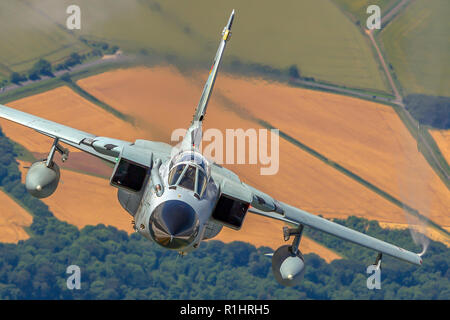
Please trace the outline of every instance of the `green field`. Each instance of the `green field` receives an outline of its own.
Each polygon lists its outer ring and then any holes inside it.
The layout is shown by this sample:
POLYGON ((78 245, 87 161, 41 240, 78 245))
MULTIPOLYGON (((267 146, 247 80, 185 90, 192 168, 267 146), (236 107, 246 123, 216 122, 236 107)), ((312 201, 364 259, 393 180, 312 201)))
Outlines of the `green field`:
MULTIPOLYGON (((190 64, 207 66, 211 61, 216 49, 219 35, 231 9, 236 8, 237 16, 233 30, 233 38, 224 60, 225 65, 237 59, 245 63, 256 63, 278 69, 284 69, 294 64, 298 66, 302 76, 313 77, 317 80, 354 88, 388 92, 385 79, 368 41, 355 24, 355 20, 364 24, 367 16, 366 9, 369 4, 378 4, 384 11, 396 4, 399 0, 350 0, 280 1, 259 0, 216 2, 205 0, 182 1, 172 0, 6 0, 0 2, 0 82, 14 71, 25 72, 41 57, 54 63, 60 61, 73 52, 84 52, 91 49, 79 40, 80 35, 92 40, 103 40, 112 45, 119 45, 125 52, 172 55, 190 64), (82 27, 80 31, 69 32, 65 27, 67 16, 66 9, 71 3, 81 6, 82 27)), ((446 15, 450 6, 450 2, 443 0, 415 0, 378 35, 387 58, 393 67, 404 94, 415 93, 450 96, 450 63, 448 57, 450 40, 447 35, 450 25, 446 15)))
POLYGON ((432 95, 450 96, 450 39, 448 34, 450 30, 450 20, 448 16, 450 9, 450 0, 416 0, 406 7, 405 12, 399 16, 380 33, 381 40, 388 60, 393 66, 396 74, 403 88, 404 94, 417 93, 432 95))
POLYGON ((69 4, 76 3, 82 8, 82 30, 78 33, 94 40, 104 40, 129 52, 140 52, 144 49, 151 53, 170 54, 207 66, 211 62, 216 50, 220 33, 232 9, 236 9, 237 15, 233 30, 233 37, 223 63, 230 63, 234 58, 244 62, 258 63, 277 68, 286 68, 293 64, 298 65, 302 75, 345 86, 384 91, 388 91, 381 71, 372 52, 368 41, 336 5, 329 0, 305 1, 246 1, 231 0, 226 2, 220 2, 203 0, 183 1, 167 0, 163 1, 137 0, 119 1, 97 0, 60 0, 41 0, 38 5, 60 24, 65 24, 66 15, 61 14, 69 4))
POLYGON ((234 27, 234 35, 228 54, 237 57, 246 62, 255 62, 272 66, 278 68, 285 68, 292 64, 296 64, 304 75, 338 84, 352 87, 371 88, 378 90, 386 90, 382 75, 370 49, 369 44, 354 26, 334 4, 327 0, 309 1, 284 1, 275 3, 271 1, 230 1, 219 4, 206 1, 199 1, 206 10, 207 14, 198 10, 187 2, 180 3, 174 0, 164 2, 164 6, 178 17, 185 17, 190 20, 192 29, 199 33, 203 33, 209 39, 217 39, 217 33, 221 31, 224 12, 229 12, 234 7, 237 11, 237 18, 234 27), (211 27, 211 20, 217 25, 211 27))
POLYGON ((78 52, 90 49, 75 37, 58 26, 43 15, 29 6, 25 1, 11 0, 3 0, 0 4, 0 81, 8 77, 12 71, 22 72, 28 70, 39 58, 44 58, 52 62, 57 61, 69 55, 73 52, 78 52))

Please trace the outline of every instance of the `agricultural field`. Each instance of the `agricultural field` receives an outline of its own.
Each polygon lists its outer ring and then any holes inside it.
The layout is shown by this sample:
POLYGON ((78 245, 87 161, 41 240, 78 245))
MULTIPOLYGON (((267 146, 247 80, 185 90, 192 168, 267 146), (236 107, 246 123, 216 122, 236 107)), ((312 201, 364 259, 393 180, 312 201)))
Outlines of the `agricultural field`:
MULTIPOLYGON (((109 181, 104 177, 111 173, 110 168, 94 157, 90 157, 80 152, 73 151, 66 163, 62 164, 57 157, 56 162, 63 168, 59 187, 55 193, 44 201, 57 218, 82 228, 87 225, 95 225, 101 223, 114 226, 129 233, 133 232, 131 226, 131 217, 120 206, 117 200, 116 189, 109 186, 109 181)), ((78 96, 66 87, 62 87, 8 104, 24 111, 57 121, 54 117, 60 117, 60 122, 75 127, 80 126, 76 119, 78 114, 86 112, 97 119, 106 119, 106 125, 99 126, 95 120, 91 124, 85 119, 85 126, 82 130, 93 132, 104 130, 102 134, 109 136, 120 136, 128 130, 130 134, 151 137, 151 132, 142 132, 120 119, 114 117, 89 102, 78 96), (55 115, 54 111, 60 105, 65 107, 55 115), (113 123, 108 124, 112 119, 113 123)), ((216 239, 226 242, 237 240, 249 242, 255 245, 276 248, 282 242, 281 229, 283 224, 276 221, 265 222, 261 220, 259 216, 249 214, 246 220, 244 233, 234 232, 227 230, 216 239), (268 229, 261 229, 265 225, 268 229)), ((2 120, 0 124, 5 134, 30 150, 36 158, 43 158, 51 141, 27 128, 22 133, 21 126, 2 120)), ((305 247, 304 253, 315 252, 328 261, 339 258, 335 253, 305 237, 304 241, 305 247)), ((23 183, 30 162, 19 161, 23 183)))
POLYGON ((450 130, 429 130, 429 131, 439 148, 442 154, 446 160, 449 165, 450 163, 450 130))
POLYGON ((391 63, 404 91, 404 95, 412 93, 419 93, 431 95, 450 96, 450 61, 448 53, 450 52, 450 40, 448 36, 448 30, 450 30, 450 21, 447 16, 450 8, 450 2, 445 0, 435 0, 431 1, 417 0, 408 5, 404 11, 379 34, 387 59, 391 63))
POLYGON ((264 119, 272 125, 355 173, 410 206, 419 210, 421 214, 443 226, 450 226, 450 217, 447 212, 450 207, 450 192, 417 150, 417 144, 393 109, 388 106, 350 97, 290 87, 275 83, 222 76, 216 83, 216 94, 221 94, 237 104, 240 109, 260 119, 264 119))
MULTIPOLYGON (((272 1, 253 1, 247 2, 237 1, 225 2, 219 5, 203 0, 202 7, 210 8, 209 14, 205 15, 189 3, 172 0, 164 3, 163 8, 167 8, 179 17, 187 16, 192 21, 190 25, 193 30, 204 30, 210 39, 216 39, 217 29, 208 26, 211 20, 220 22, 223 14, 233 8, 237 9, 237 16, 233 31, 234 35, 226 55, 234 56, 242 61, 254 62, 268 65, 279 68, 285 68, 295 63, 304 75, 341 85, 363 88, 370 88, 382 91, 386 90, 383 76, 370 49, 369 43, 355 27, 335 5, 329 1, 320 0, 316 1, 287 1, 274 6, 272 1)), ((216 45, 213 40, 214 50, 216 45)))
MULTIPOLYGON (((278 175, 261 177, 257 166, 230 166, 248 182, 269 193, 275 183, 280 189, 273 192, 274 196, 317 214, 322 214, 328 217, 345 217, 352 214, 400 223, 404 222, 403 212, 377 195, 365 189, 345 176, 281 140, 280 171, 278 175), (323 180, 317 179, 317 172, 324 176, 323 180), (297 189, 290 188, 295 184, 299 185, 297 189), (295 155, 290 158, 282 155, 295 155), (385 215, 376 215, 382 211, 385 215), (298 183, 300 175, 302 181, 298 183)), ((168 141, 173 128, 186 127, 191 119, 196 101, 201 91, 200 87, 172 69, 164 68, 146 69, 140 68, 116 71, 106 74, 113 85, 117 85, 116 93, 104 101, 111 104, 117 110, 126 112, 137 119, 141 119, 138 125, 143 132, 140 136, 168 141), (119 101, 125 96, 124 103, 110 102, 119 101), (133 74, 138 75, 133 80, 133 74)), ((109 136, 120 136, 129 130, 128 135, 135 134, 126 122, 120 119, 112 117, 101 109, 74 94, 69 88, 62 87, 45 93, 12 102, 11 106, 87 131, 109 136), (93 119, 100 119, 106 119, 106 125, 99 126, 93 119), (82 124, 77 118, 80 113, 86 115, 82 124), (59 114, 55 113, 59 106, 63 107, 59 114)), ((72 198, 71 193, 86 191, 85 197, 90 197, 94 192, 87 186, 91 184, 100 190, 102 182, 104 190, 98 192, 106 199, 100 203, 109 203, 116 206, 117 201, 112 199, 115 195, 114 190, 108 186, 107 180, 86 176, 90 182, 82 183, 84 175, 77 172, 63 170, 61 189, 46 202, 57 217, 73 222, 81 212, 75 202, 65 203, 72 198), (60 192, 64 188, 68 191, 60 192)), ((239 118, 213 99, 208 114, 208 127, 216 127, 223 130, 232 122, 236 128, 247 128, 254 127, 253 123, 239 118)), ((27 129, 20 133, 20 126, 3 121, 4 133, 33 152, 45 152, 48 148, 38 135, 27 129)), ((81 85, 86 82, 104 85, 109 88, 111 84, 101 75, 79 81, 81 85)), ((88 219, 80 219, 81 221, 100 222, 103 217, 96 213, 88 219), (93 216, 99 219, 93 221, 93 216)), ((269 231, 255 227, 254 232, 259 233, 259 237, 267 237, 269 231)), ((280 228, 270 230, 279 242, 280 228)), ((252 226, 251 214, 245 224, 252 226)), ((128 222, 129 218, 123 211, 122 215, 128 222)), ((71 163, 75 157, 68 160, 67 165, 71 163)), ((111 223, 107 219, 102 221, 106 224, 111 223)), ((92 200, 95 205, 100 202, 92 200)), ((73 196, 74 201, 80 198, 73 196)))
POLYGON ((63 28, 50 21, 46 16, 29 6, 26 1, 19 1, 7 0, 0 2, 0 20, 2 24, 0 31, 0 82, 4 79, 9 79, 10 72, 22 72, 28 70, 38 59, 43 58, 52 62, 58 61, 68 56, 73 52, 81 52, 89 50, 89 48, 63 28))
MULTIPOLYGON (((117 110, 131 116, 135 121, 135 126, 115 117, 77 95, 67 87, 62 87, 40 94, 13 102, 10 106, 89 132, 133 141, 137 136, 168 142, 174 128, 187 128, 201 92, 201 84, 197 76, 188 77, 169 67, 121 69, 77 81, 81 87, 117 110), (105 125, 98 126, 99 119, 105 120, 105 125), (82 122, 79 118, 80 114, 85 115, 82 122)), ((386 223, 407 224, 408 220, 402 210, 377 194, 291 144, 280 138, 280 157, 278 174, 270 176, 260 176, 260 165, 225 165, 240 175, 244 181, 284 201, 315 214, 320 214, 328 218, 343 218, 354 215, 386 223)), ((93 176, 92 166, 83 161, 83 167, 78 168, 74 161, 79 155, 75 152, 66 164, 68 170, 63 170, 61 186, 53 196, 45 200, 57 217, 79 226, 100 223, 109 224, 130 231, 130 217, 120 207, 116 199, 116 190, 110 187, 106 179, 93 176), (89 198, 83 211, 79 207, 80 197, 89 198), (97 208, 98 203, 107 203, 107 210, 97 208)), ((282 112, 283 101, 278 98, 285 94, 282 87, 276 94, 263 81, 248 79, 244 81, 221 73, 209 107, 204 129, 215 128, 223 131, 227 128, 262 129, 259 125, 245 117, 253 109, 245 110, 245 114, 235 114, 221 97, 226 96, 239 106, 252 106, 254 85, 261 86, 263 92, 267 92, 266 99, 272 99, 271 105, 277 104, 282 112), (240 86, 241 94, 235 94, 234 85, 240 86)), ((260 221, 250 213, 244 225, 246 233, 240 233, 227 230, 220 236, 223 241, 239 240, 274 247, 280 243, 281 223, 260 221)), ((36 154, 46 152, 50 143, 45 144, 40 136, 27 129, 22 132, 20 126, 5 121, 0 122, 6 135, 36 154)), ((338 101, 329 98, 328 94, 300 89, 288 88, 310 97, 304 100, 321 114, 317 101, 327 105, 329 109, 338 105, 351 103, 338 95, 338 101)), ((329 113, 328 118, 340 122, 337 111, 329 113)), ((319 144, 312 144, 322 153, 326 139, 319 144)), ((324 255, 330 260, 334 257, 323 248, 324 255)), ((261 104, 262 115, 267 111, 265 105, 261 104)), ((355 124, 346 123, 347 127, 356 126, 355 124)), ((312 250, 318 244, 310 243, 312 250)), ((368 106, 360 107, 362 111, 368 106)))
MULTIPOLYGON (((260 80, 231 77, 221 73, 218 78, 205 123, 206 127, 223 129, 227 127, 258 128, 257 123, 242 119, 244 115, 265 120, 297 139, 413 207, 440 225, 450 227, 450 218, 446 213, 450 203, 449 191, 418 152, 415 141, 391 107, 353 98, 303 89, 293 88, 260 80), (228 111, 231 104, 240 111, 240 117, 228 111)), ((144 120, 143 125, 156 131, 161 138, 169 142, 171 129, 186 127, 198 98, 205 75, 186 77, 172 69, 164 68, 141 69, 117 70, 81 80, 77 83, 92 94, 120 111, 144 120), (174 127, 163 129, 169 118, 174 127), (176 102, 183 96, 183 103, 176 102), (159 108, 156 114, 153 108, 159 108)), ((304 209, 323 214, 328 217, 339 217, 339 213, 333 216, 332 211, 349 213, 349 207, 341 212, 339 202, 349 198, 348 192, 353 191, 330 187, 328 191, 321 189, 327 178, 316 182, 317 190, 313 191, 311 181, 318 180, 316 171, 322 175, 331 174, 338 182, 349 178, 290 144, 280 139, 280 171, 275 177, 288 173, 280 180, 299 185, 299 176, 305 181, 305 191, 299 186, 301 195, 292 195, 292 199, 303 199, 296 204, 304 209), (296 170, 306 170, 307 165, 317 169, 312 172, 296 173, 296 170), (331 194, 335 194, 333 209, 324 205, 330 201, 331 194)), ((378 205, 383 203, 382 207, 375 208, 371 203, 365 214, 358 210, 366 210, 362 199, 364 192, 382 198, 353 181, 345 186, 354 185, 358 193, 355 207, 350 212, 387 222, 393 219, 404 219, 404 213, 386 200, 374 202, 378 205), (384 203, 389 203, 387 211, 384 203)), ((254 183, 258 170, 230 166, 254 183)), ((260 177, 270 185, 272 177, 260 177)))
MULTIPOLYGON (((205 0, 185 1, 153 1, 147 0, 115 1, 99 0, 95 1, 79 0, 79 4, 83 13, 83 25, 79 33, 89 39, 106 41, 111 44, 120 46, 125 52, 172 55, 185 60, 186 64, 196 63, 206 67, 210 64, 217 48, 219 36, 230 12, 234 8, 237 14, 233 29, 233 38, 223 64, 228 64, 237 59, 245 63, 257 63, 280 69, 285 69, 294 64, 298 66, 302 75, 345 86, 388 92, 383 75, 370 48, 369 42, 337 6, 328 0, 308 1, 283 1, 276 4, 270 1, 243 1, 234 0, 218 3, 205 0)), ((60 14, 72 1, 39 0, 39 7, 43 8, 54 20, 61 24, 65 22, 65 16, 60 14)))
MULTIPOLYGON (((405 221, 404 212, 380 196, 365 188, 344 175, 289 143, 280 138, 280 157, 278 174, 271 176, 260 176, 259 166, 251 165, 226 165, 242 176, 243 180, 262 190, 272 194, 280 200, 291 203, 311 212, 331 218, 343 218, 351 214, 383 221, 405 221)), ((164 141, 169 143, 172 130, 180 128, 184 128, 188 126, 201 92, 202 85, 192 77, 186 77, 174 69, 162 67, 148 69, 143 68, 124 69, 106 73, 80 80, 78 83, 82 88, 119 111, 141 120, 140 124, 164 141)), ((224 132, 226 128, 261 129, 261 126, 230 111, 226 104, 220 100, 219 96, 223 88, 223 80, 226 76, 221 74, 215 87, 215 92, 211 99, 205 122, 205 129, 216 128, 224 132)), ((235 102, 239 104, 251 97, 239 96, 235 102)), ((252 87, 250 81, 240 82, 239 85, 252 87)), ((275 98, 271 104, 278 103, 275 98)), ((245 92, 246 88, 240 88, 245 92)))
MULTIPOLYGON (((133 141, 140 137, 149 137, 144 130, 139 129, 131 124, 123 121, 118 123, 116 117, 92 103, 80 97, 68 87, 63 86, 49 91, 9 103, 8 106, 25 112, 44 117, 49 120, 74 127, 74 128, 101 136, 117 137, 129 141, 133 141)), ((0 119, 0 125, 5 135, 18 142, 26 149, 33 153, 48 153, 52 140, 45 136, 36 133, 31 129, 17 125, 4 119, 0 119), (22 137, 17 140, 16 137, 22 137)))
POLYGON ((26 233, 25 228, 30 226, 32 222, 32 216, 24 209, 0 189, 0 201, 1 205, 0 218, 0 242, 12 243, 16 243, 20 240, 24 240, 29 238, 29 235, 26 233))

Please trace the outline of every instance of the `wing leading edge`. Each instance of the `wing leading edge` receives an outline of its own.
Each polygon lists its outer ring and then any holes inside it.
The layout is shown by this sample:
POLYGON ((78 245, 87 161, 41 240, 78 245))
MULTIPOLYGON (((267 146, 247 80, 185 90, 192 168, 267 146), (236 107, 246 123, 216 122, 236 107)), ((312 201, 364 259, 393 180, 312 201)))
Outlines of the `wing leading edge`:
POLYGON ((84 139, 89 138, 95 138, 95 135, 94 135, 75 129, 44 119, 15 109, 0 105, 0 117, 4 118, 11 121, 33 129, 45 135, 55 138, 57 137, 65 141, 70 142, 76 144, 80 144, 84 139))
POLYGON ((35 130, 40 133, 55 139, 58 138, 60 142, 62 142, 95 156, 112 163, 115 163, 115 159, 119 154, 124 145, 131 145, 130 142, 109 138, 101 137, 88 133, 60 124, 11 108, 1 105, 0 106, 0 117, 35 130))

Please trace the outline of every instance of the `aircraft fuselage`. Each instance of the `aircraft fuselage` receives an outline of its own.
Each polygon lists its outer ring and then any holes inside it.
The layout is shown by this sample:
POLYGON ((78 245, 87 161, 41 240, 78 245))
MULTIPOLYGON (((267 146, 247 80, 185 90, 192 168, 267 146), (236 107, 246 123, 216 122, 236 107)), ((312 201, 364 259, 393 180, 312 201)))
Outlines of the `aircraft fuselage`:
MULTIPOLYGON (((146 185, 140 205, 135 216, 135 222, 136 230, 145 237, 166 248, 183 252, 187 252, 197 248, 204 235, 207 223, 210 219, 219 194, 218 189, 210 176, 207 181, 205 189, 200 196, 194 191, 179 185, 169 184, 169 176, 171 160, 161 164, 160 168, 153 168, 161 178, 160 180, 162 192, 158 192, 154 180, 150 179, 146 185)), ((195 162, 184 162, 186 166, 195 165, 195 162)))

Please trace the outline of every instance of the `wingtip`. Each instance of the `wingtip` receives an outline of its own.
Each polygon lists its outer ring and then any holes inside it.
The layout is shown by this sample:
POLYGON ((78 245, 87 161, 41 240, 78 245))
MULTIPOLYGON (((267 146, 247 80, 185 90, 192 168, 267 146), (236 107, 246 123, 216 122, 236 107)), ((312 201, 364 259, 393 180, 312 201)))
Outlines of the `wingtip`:
POLYGON ((420 254, 417 254, 418 258, 419 259, 415 261, 415 264, 419 266, 421 266, 423 262, 423 260, 420 254))

